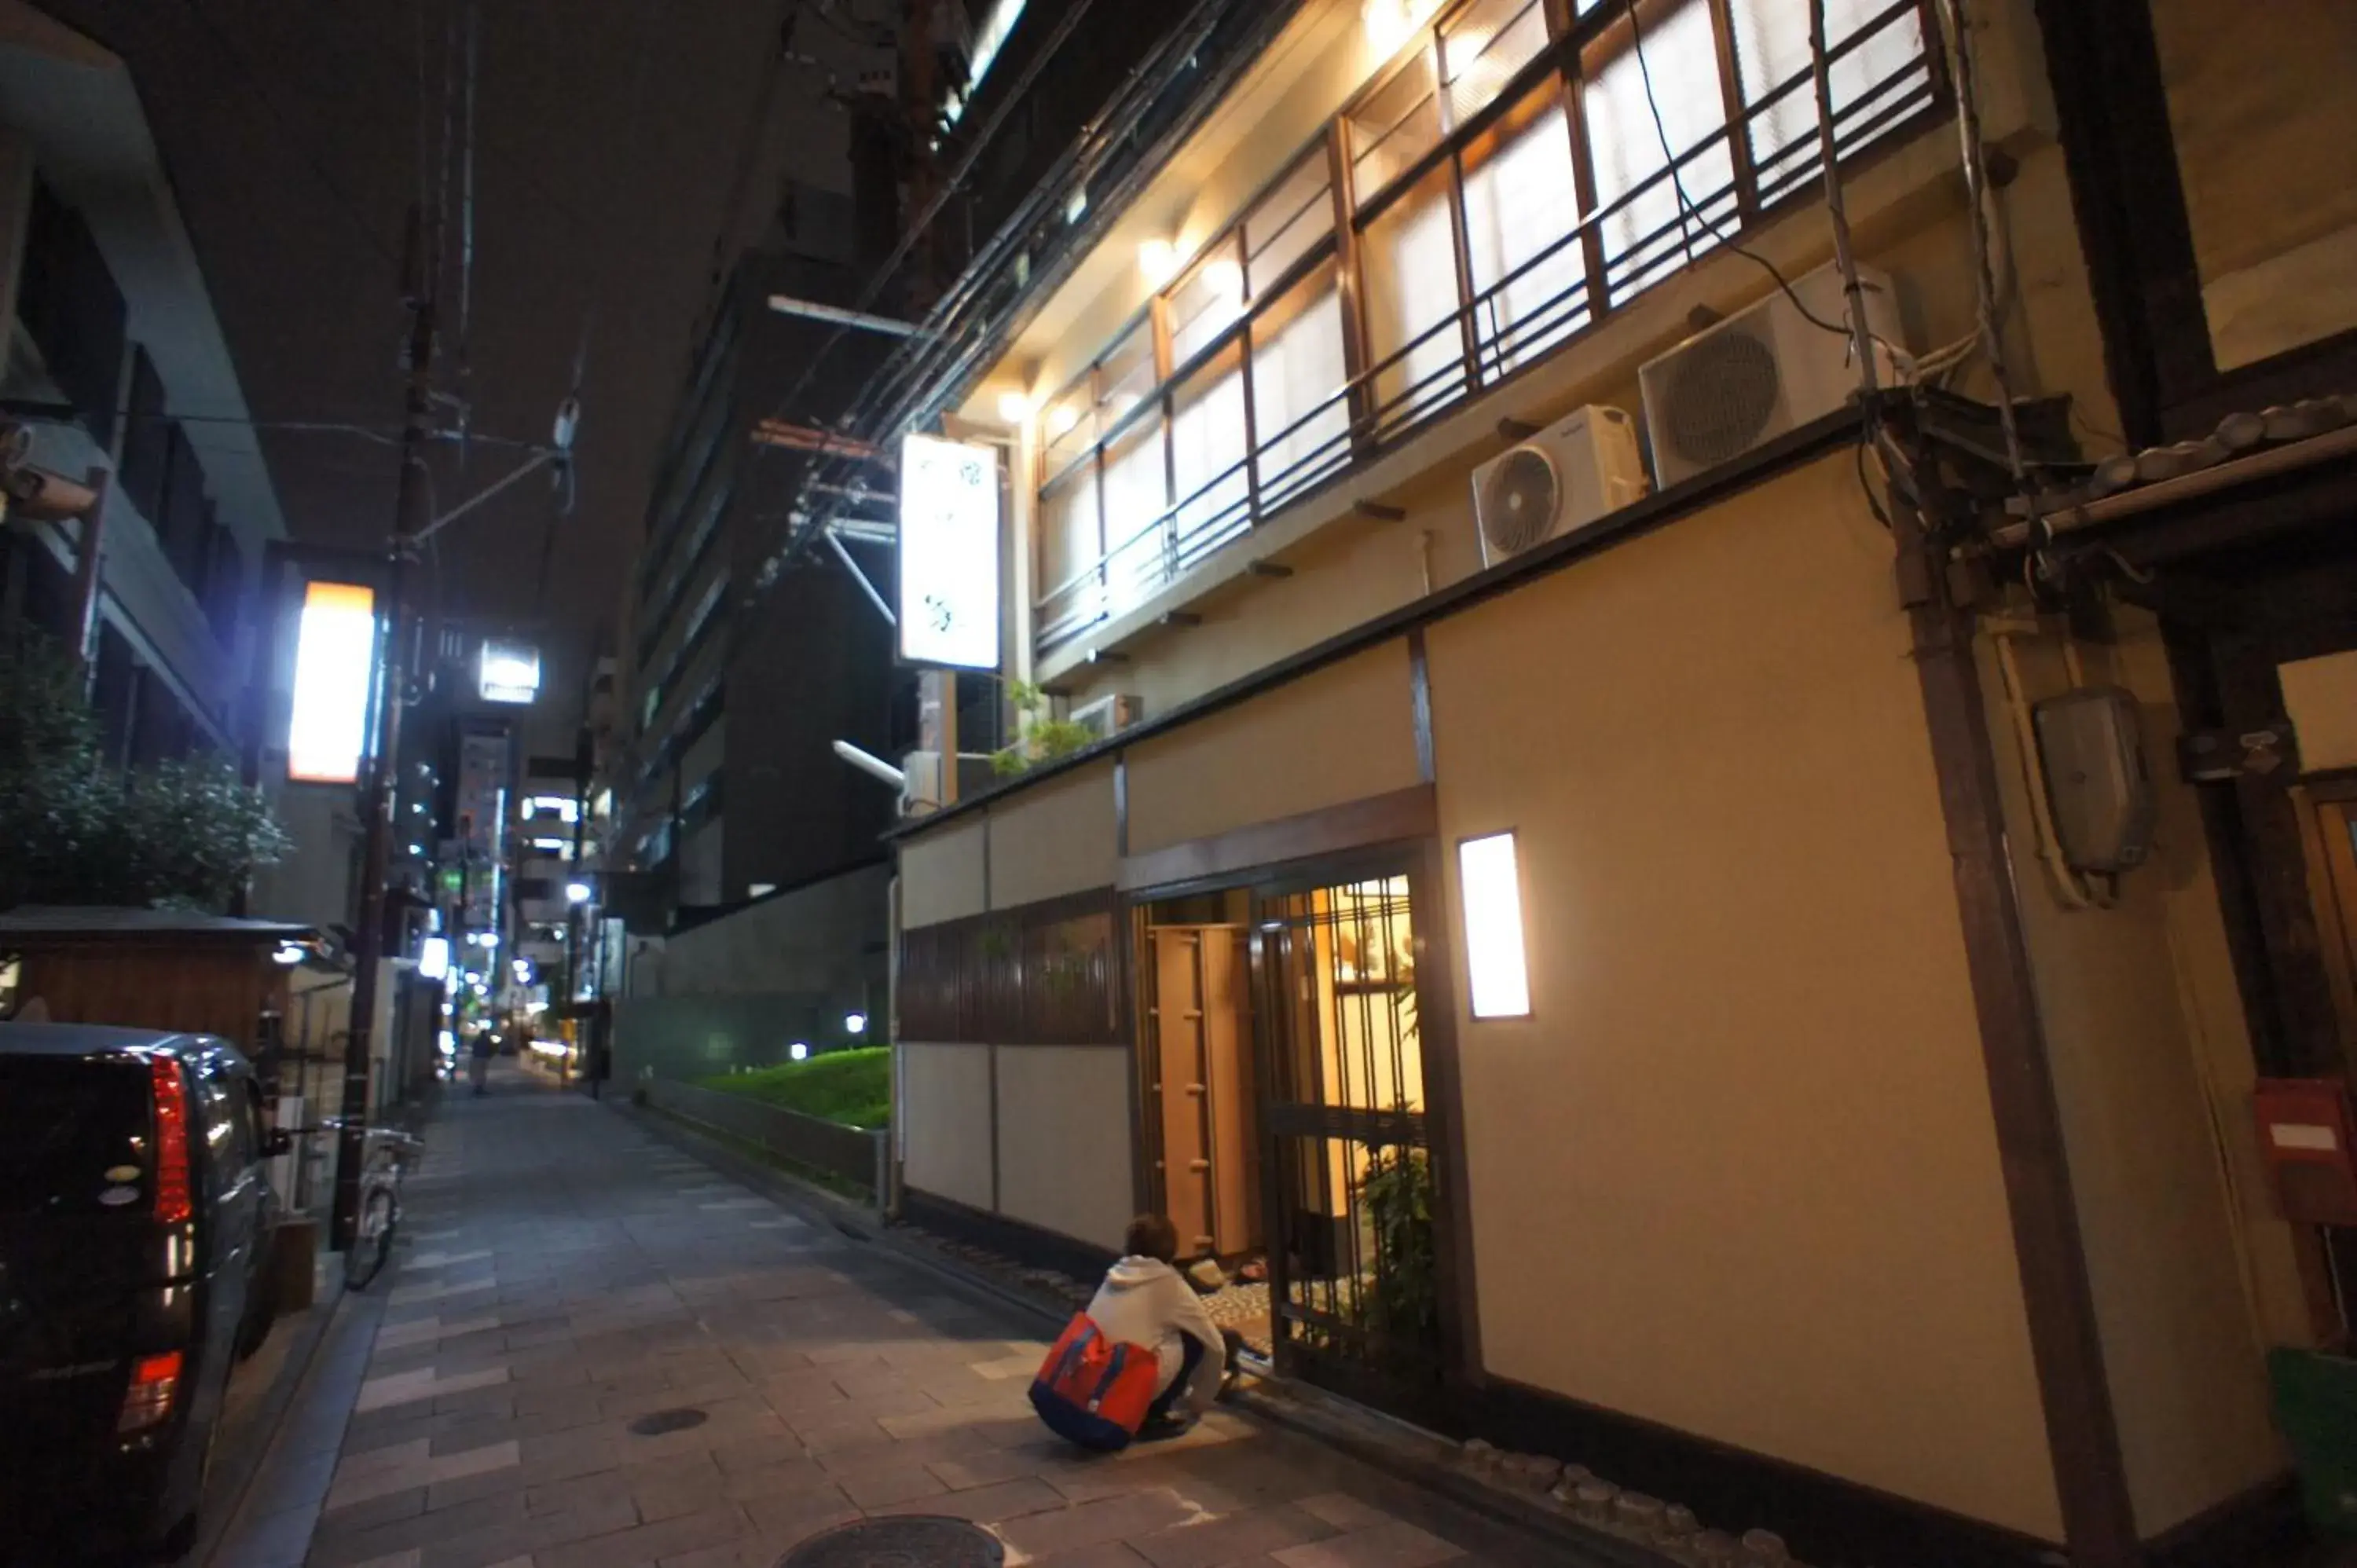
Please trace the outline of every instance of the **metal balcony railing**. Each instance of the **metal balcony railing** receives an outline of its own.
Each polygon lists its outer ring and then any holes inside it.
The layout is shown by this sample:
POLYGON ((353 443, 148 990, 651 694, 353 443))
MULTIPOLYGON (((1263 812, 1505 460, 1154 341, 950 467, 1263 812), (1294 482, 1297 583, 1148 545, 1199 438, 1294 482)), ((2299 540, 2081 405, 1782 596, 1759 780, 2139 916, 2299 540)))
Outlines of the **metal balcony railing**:
MULTIPOLYGON (((1394 448, 1433 422, 1574 343, 1675 273, 1810 198, 1823 172, 1811 71, 1801 70, 1618 197, 1597 207, 1488 286, 1469 293, 1459 277, 1458 304, 1403 344, 1343 381, 1307 413, 1272 432, 1258 430, 1253 397, 1243 398, 1241 456, 1143 521, 1101 511, 1104 549, 1036 598, 1035 645, 1042 654, 1071 642, 1149 599, 1265 521, 1340 477, 1394 448), (1514 297, 1520 285, 1569 264, 1574 274, 1566 285, 1535 303, 1514 297), (1778 140, 1761 131, 1798 106, 1805 113, 1805 133, 1778 140), (1706 190, 1695 185, 1721 168, 1726 174, 1706 190)), ((1538 95, 1557 95, 1542 113, 1577 113, 1581 52, 1625 17, 1628 3, 1598 5, 1492 97, 1352 211, 1338 205, 1335 230, 1255 295, 1254 311, 1333 268, 1341 299, 1365 308, 1369 260, 1355 239, 1446 167, 1461 229, 1467 151, 1538 95)), ((1846 160, 1937 110, 1945 88, 1920 0, 1896 0, 1827 51, 1835 68, 1897 29, 1911 30, 1915 47, 1901 63, 1857 89, 1834 113, 1835 155, 1846 160)), ((1226 355, 1251 387, 1254 317, 1247 313, 1178 366, 1049 484, 1055 486, 1157 422, 1166 444, 1183 394, 1226 355)), ((1364 319, 1343 327, 1365 337, 1364 319)))

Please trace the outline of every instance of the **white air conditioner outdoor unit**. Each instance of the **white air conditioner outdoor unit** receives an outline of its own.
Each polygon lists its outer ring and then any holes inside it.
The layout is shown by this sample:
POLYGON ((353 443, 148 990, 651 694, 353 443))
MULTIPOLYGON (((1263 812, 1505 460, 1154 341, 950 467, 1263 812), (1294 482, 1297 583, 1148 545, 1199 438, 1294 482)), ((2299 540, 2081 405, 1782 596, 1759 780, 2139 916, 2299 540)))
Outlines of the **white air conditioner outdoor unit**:
MULTIPOLYGON (((1793 281, 1792 292, 1808 315, 1780 289, 1755 306, 1705 330, 1641 368, 1640 381, 1656 481, 1665 490, 1843 406, 1858 389, 1860 379, 1852 351, 1844 285, 1835 270, 1828 266, 1793 281), (1829 332, 1807 317, 1842 329, 1829 332)), ((1888 275, 1866 267, 1858 268, 1867 328, 1881 344, 1901 345, 1897 303, 1888 275)), ((1876 384, 1886 387, 1895 383, 1890 357, 1877 344, 1876 384)))
POLYGON ((1135 724, 1142 715, 1142 704, 1135 695, 1123 693, 1104 696, 1071 709, 1069 721, 1085 726, 1100 741, 1135 724))
POLYGON ((1545 541, 1576 531, 1643 497, 1646 481, 1632 420, 1619 408, 1592 405, 1579 408, 1530 439, 1475 469, 1472 476, 1474 512, 1485 567, 1518 554, 1545 541))

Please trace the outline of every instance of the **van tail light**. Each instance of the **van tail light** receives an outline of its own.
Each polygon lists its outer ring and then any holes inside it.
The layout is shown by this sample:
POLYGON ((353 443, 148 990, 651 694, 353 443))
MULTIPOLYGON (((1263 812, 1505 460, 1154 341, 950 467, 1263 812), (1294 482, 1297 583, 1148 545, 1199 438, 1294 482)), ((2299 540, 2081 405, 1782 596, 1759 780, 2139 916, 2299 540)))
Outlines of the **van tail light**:
POLYGON ((163 1423, 170 1414, 183 1368, 183 1353, 178 1350, 136 1358, 118 1423, 118 1434, 130 1434, 148 1430, 163 1423))
POLYGON ((185 1085, 177 1060, 159 1056, 150 1058, 153 1113, 156 1135, 154 1219, 162 1223, 176 1224, 189 1220, 193 1209, 189 1155, 188 1108, 185 1085))

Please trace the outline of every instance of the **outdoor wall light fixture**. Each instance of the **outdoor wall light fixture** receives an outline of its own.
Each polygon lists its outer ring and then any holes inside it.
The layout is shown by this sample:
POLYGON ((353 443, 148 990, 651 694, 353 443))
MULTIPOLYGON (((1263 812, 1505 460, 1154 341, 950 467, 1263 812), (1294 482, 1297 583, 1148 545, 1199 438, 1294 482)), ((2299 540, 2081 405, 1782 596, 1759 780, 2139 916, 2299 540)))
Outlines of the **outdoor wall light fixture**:
POLYGON ((1046 421, 1047 434, 1050 439, 1056 439, 1071 433, 1079 424, 1080 411, 1075 403, 1066 403, 1050 411, 1046 421))
POLYGON ((1526 1016, 1532 1012, 1514 833, 1508 832, 1461 841, 1458 846, 1460 892, 1463 903, 1471 1014, 1477 1019, 1526 1016))
POLYGON ((568 903, 576 904, 587 903, 592 895, 592 890, 587 883, 576 881, 566 884, 565 894, 568 903))
POLYGON ((1372 51, 1378 59, 1386 59, 1399 49, 1435 9, 1434 0, 1364 0, 1361 9, 1362 25, 1372 51))
POLYGON ((854 1036, 863 1036, 866 1030, 868 1020, 864 1013, 853 1012, 845 1015, 844 1021, 844 1026, 846 1032, 854 1036))
POLYGON ((798 1062, 807 1059, 809 1053, 809 1047, 806 1042, 795 1041, 789 1046, 789 1056, 791 1060, 798 1062))
POLYGON ((1149 288, 1158 290, 1171 281, 1178 270, 1178 256, 1175 245, 1168 239, 1156 238, 1141 242, 1138 252, 1140 270, 1149 288))
POLYGON ((1006 392, 999 395, 996 406, 1001 421, 1010 425, 1020 426, 1028 421, 1031 409, 1029 397, 1020 392, 1006 392))

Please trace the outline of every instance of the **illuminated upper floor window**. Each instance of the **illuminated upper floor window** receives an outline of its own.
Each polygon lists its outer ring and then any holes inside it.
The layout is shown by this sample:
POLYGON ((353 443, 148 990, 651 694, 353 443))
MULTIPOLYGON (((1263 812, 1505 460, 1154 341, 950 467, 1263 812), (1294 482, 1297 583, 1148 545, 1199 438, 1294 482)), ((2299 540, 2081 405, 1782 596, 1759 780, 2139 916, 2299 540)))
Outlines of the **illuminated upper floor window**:
MULTIPOLYGON (((1817 188, 1822 157, 1805 0, 1581 0, 1565 27, 1544 0, 1366 0, 1368 37, 1400 46, 1332 122, 1222 230, 1186 257, 1167 239, 1147 239, 1137 259, 1157 294, 1085 371, 1042 403, 1033 563, 1035 646, 1044 654, 1135 608, 1309 490, 1548 356, 1648 291, 1817 188)), ((1824 0, 1835 145, 1845 156, 1921 120, 1938 100, 1921 0, 1824 0)))

